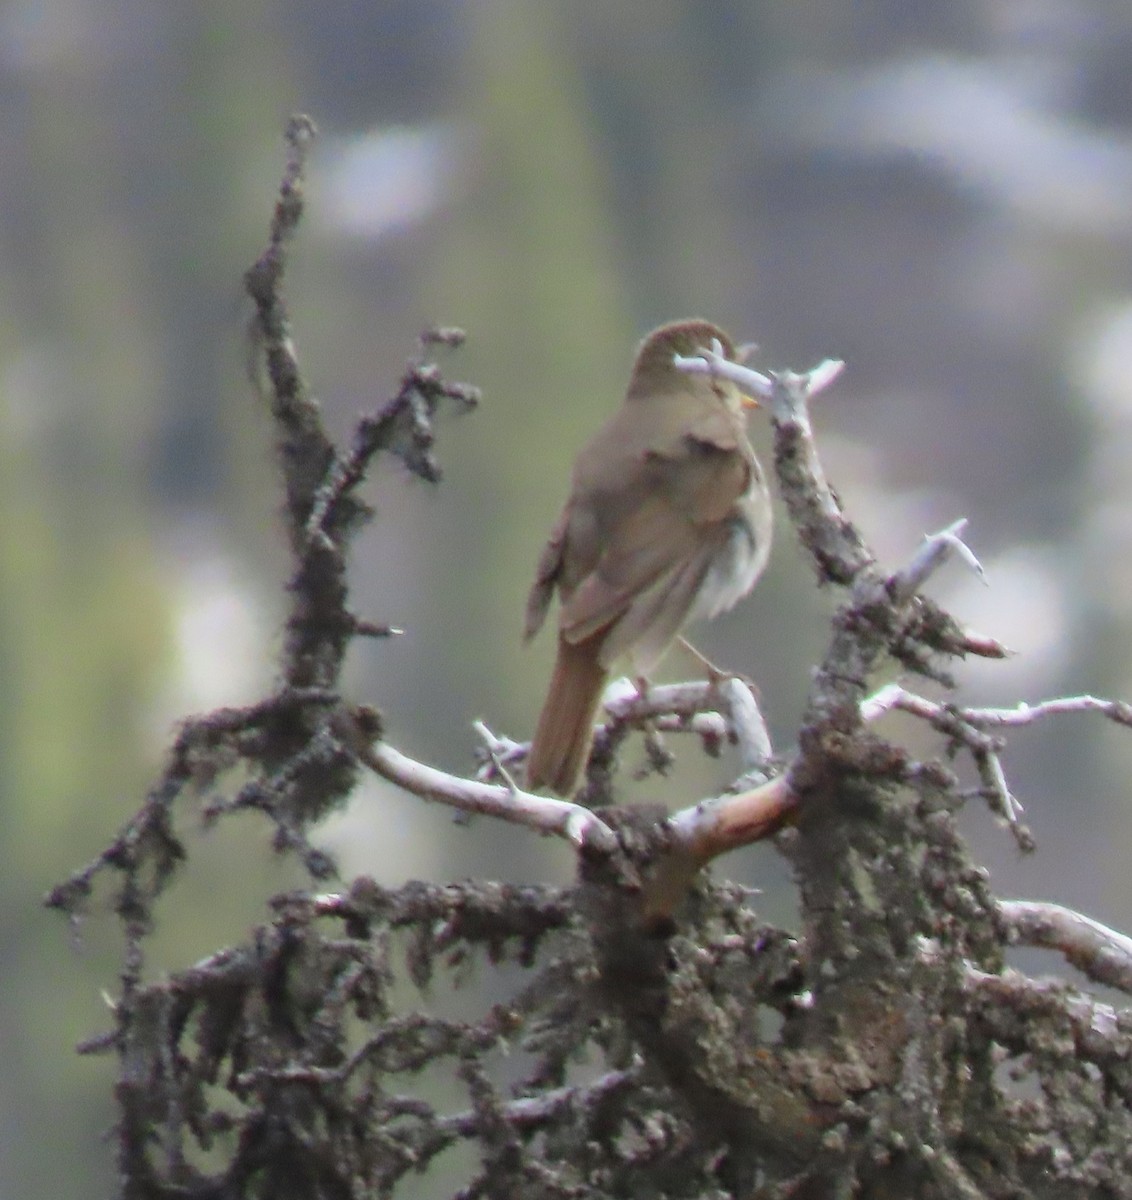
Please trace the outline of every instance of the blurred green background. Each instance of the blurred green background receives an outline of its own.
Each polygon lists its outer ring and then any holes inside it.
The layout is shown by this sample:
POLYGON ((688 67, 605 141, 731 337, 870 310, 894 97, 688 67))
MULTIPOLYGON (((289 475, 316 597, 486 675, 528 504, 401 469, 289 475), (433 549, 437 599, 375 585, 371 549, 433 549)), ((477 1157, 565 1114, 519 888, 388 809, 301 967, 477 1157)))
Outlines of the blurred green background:
MULTIPOLYGON (((502 735, 529 736, 549 667, 552 637, 524 651, 518 638, 524 594, 579 445, 618 401, 636 338, 659 320, 700 314, 761 345, 761 366, 803 368, 828 355, 847 359, 845 379, 820 401, 815 420, 830 476, 886 563, 901 563, 925 534, 964 514, 991 587, 950 566, 932 589, 965 620, 1019 650, 1009 664, 966 670, 960 699, 974 703, 1132 692, 1132 474, 1132 7, 1100 0, 870 0, 833 6, 796 0, 581 0, 555 5, 503 0, 263 0, 148 3, 143 0, 9 0, 0 7, 0 307, 0 603, 3 955, 0 988, 0 1196, 103 1195, 112 1191, 110 1063, 74 1057, 72 1043, 107 1023, 100 990, 115 985, 114 922, 96 916, 73 937, 38 901, 50 884, 96 853, 141 799, 179 715, 255 698, 270 686, 286 561, 276 523, 268 423, 247 382, 241 273, 260 251, 282 165, 281 131, 290 111, 309 111, 324 131, 312 155, 308 210, 288 282, 301 360, 336 432, 391 393, 418 331, 432 320, 465 326, 469 345, 444 365, 485 392, 479 413, 442 422, 446 483, 432 492, 387 464, 368 492, 380 514, 358 543, 354 607, 407 634, 354 651, 350 688, 384 708, 394 743, 455 771, 468 771, 477 716, 502 735)), ((1094 719, 1071 718, 1016 735, 1005 763, 1040 844, 1026 861, 982 811, 964 818, 1000 893, 1055 898, 1132 929, 1130 735, 1094 719)), ((322 833, 346 867, 392 883, 412 876, 568 879, 566 850, 487 823, 456 828, 449 815, 371 784, 322 833)), ((753 598, 696 638, 716 660, 757 678, 775 738, 788 748, 829 610, 783 521, 771 568, 753 598)), ((262 897, 299 879, 267 851, 268 831, 250 819, 198 839, 191 868, 163 904, 155 970, 187 964, 263 919, 262 897)), ((679 803, 717 788, 735 769, 680 745, 677 771, 629 792, 679 803)), ((720 868, 765 889, 768 916, 789 920, 791 889, 772 848, 755 847, 720 868)), ((929 753, 923 733, 896 723, 891 730, 929 753)))

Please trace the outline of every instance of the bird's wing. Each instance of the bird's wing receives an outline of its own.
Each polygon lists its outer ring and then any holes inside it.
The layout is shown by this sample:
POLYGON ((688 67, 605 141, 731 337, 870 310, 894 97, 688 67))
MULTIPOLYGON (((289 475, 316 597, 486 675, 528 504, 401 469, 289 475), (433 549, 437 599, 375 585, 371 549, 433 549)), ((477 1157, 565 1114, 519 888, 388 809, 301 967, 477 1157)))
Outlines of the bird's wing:
POLYGON ((566 640, 576 642, 609 627, 601 658, 607 665, 631 649, 638 661, 657 658, 687 619, 708 569, 728 537, 726 519, 749 484, 752 466, 740 447, 723 445, 708 431, 697 430, 669 448, 646 453, 636 502, 605 529, 603 554, 565 600, 559 625, 566 640))
POLYGON ((542 626, 562 567, 563 555, 570 518, 570 506, 568 503, 562 511, 540 556, 535 577, 527 598, 524 627, 524 641, 530 640, 542 626))
POLYGON ((719 404, 702 408, 693 423, 667 442, 654 445, 646 456, 661 484, 670 496, 674 506, 697 525, 723 520, 750 485, 752 472, 757 469, 740 419, 719 404))
POLYGON ((633 669, 637 674, 648 674, 663 655, 688 619, 705 579, 728 536, 727 528, 722 522, 708 528, 692 549, 648 587, 633 595, 620 618, 610 626, 601 646, 600 663, 608 669, 625 654, 631 656, 633 669))
POLYGON ((645 497, 630 511, 622 514, 614 527, 607 531, 604 549, 599 559, 564 601, 560 619, 560 632, 571 644, 583 640, 621 618, 636 597, 674 569, 694 551, 696 542, 694 527, 674 510, 665 496, 654 494, 645 497))

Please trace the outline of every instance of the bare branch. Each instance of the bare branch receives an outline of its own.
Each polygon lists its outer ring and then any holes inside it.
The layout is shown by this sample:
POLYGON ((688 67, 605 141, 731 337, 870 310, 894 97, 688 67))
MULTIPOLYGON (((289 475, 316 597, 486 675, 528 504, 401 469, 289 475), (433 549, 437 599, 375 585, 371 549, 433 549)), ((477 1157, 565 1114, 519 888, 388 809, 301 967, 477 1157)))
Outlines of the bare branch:
POLYGON ((1078 912, 1054 903, 1016 900, 998 901, 998 911, 1012 938, 1019 944, 1056 950, 1062 953, 1068 962, 1096 982, 1132 993, 1132 938, 1078 912))
POLYGON ((614 681, 607 690, 604 706, 612 724, 638 724, 644 721, 654 721, 657 728, 667 731, 690 730, 706 736, 719 731, 718 718, 722 718, 724 733, 735 741, 739 748, 744 771, 758 769, 773 755, 769 733, 752 690, 741 680, 733 676, 717 681, 694 681, 649 687, 642 692, 630 681, 614 681))
POLYGON ((615 850, 617 843, 613 832, 591 810, 570 802, 541 796, 503 785, 493 785, 452 775, 407 757, 384 742, 357 751, 360 760, 382 777, 423 799, 439 802, 469 813, 488 815, 531 828, 541 833, 563 837, 577 848, 607 854, 615 850))
POLYGON ((1119 724, 1132 727, 1132 705, 1122 701, 1109 700, 1088 695, 1056 698, 1031 704, 1024 702, 1012 708, 958 707, 929 700, 909 691, 899 684, 891 683, 882 688, 862 703, 862 716, 865 721, 872 721, 886 712, 899 710, 924 719, 943 732, 953 735, 957 721, 978 730, 993 728, 1020 727, 1033 724, 1049 716, 1083 713, 1098 713, 1119 724))
POLYGON ((898 684, 892 683, 861 703, 861 719, 870 723, 889 711, 900 710, 922 719, 957 743, 968 748, 983 785, 982 794, 995 814, 1010 828, 1020 847, 1027 852, 1034 848, 1032 833, 1021 822, 1023 807, 1010 790, 1001 762, 1000 753, 1003 747, 1001 740, 984 734, 977 721, 970 719, 973 710, 963 709, 929 700, 908 691, 898 684))
POLYGON ((798 805, 799 796, 791 789, 788 772, 768 782, 737 794, 714 797, 673 814, 667 822, 674 841, 691 861, 700 866, 731 850, 760 841, 776 832, 788 821, 798 805))
POLYGON ((960 536, 968 524, 966 518, 960 518, 944 530, 925 537, 923 545, 904 568, 890 576, 890 585, 895 600, 899 603, 904 603, 918 591, 935 571, 954 554, 958 554, 985 582, 985 574, 978 560, 962 540, 960 536))
POLYGON ((1050 716, 1077 713, 1096 712, 1121 725, 1132 727, 1132 706, 1125 702, 1102 699, 1089 695, 1057 698, 1033 704, 1022 703, 1012 709, 994 708, 967 708, 960 710, 965 721, 978 728, 1017 727, 1035 723, 1040 719, 1050 716))
MULTIPOLYGON (((589 1106, 607 1099, 631 1085, 639 1073, 636 1069, 607 1072, 588 1085, 560 1087, 532 1097, 526 1097, 508 1102, 501 1106, 501 1116, 515 1128, 527 1130, 536 1129, 560 1117, 564 1109, 571 1107, 589 1106)), ((473 1137, 479 1132, 481 1121, 474 1112, 467 1111, 440 1118, 438 1124, 440 1129, 464 1137, 473 1137)))
MULTIPOLYGON (((747 344, 739 347, 734 361, 726 358, 722 352, 722 347, 717 341, 710 347, 704 347, 700 354, 693 356, 674 355, 675 367, 689 374, 711 375, 729 380, 749 394, 764 399, 773 398, 777 376, 764 374, 744 365, 744 360, 755 352, 757 347, 747 344)), ((845 364, 842 360, 827 359, 801 376, 784 372, 781 378, 792 380, 803 388, 807 398, 811 398, 829 386, 843 371, 845 364)))
MULTIPOLYGON (((775 464, 783 497, 802 544, 811 555, 820 579, 849 586, 861 571, 876 561, 855 528, 844 515, 839 501, 828 482, 814 443, 808 405, 811 391, 807 377, 784 372, 773 376, 771 411, 775 434, 775 464)), ((826 383, 837 377, 826 372, 826 383)))
POLYGON ((718 686, 729 728, 737 743, 744 771, 756 770, 764 766, 772 758, 773 750, 769 732, 753 691, 739 679, 732 677, 721 682, 718 686))
POLYGON ((1009 826, 1023 848, 1030 851, 1033 847, 1032 835, 1020 822, 1023 808, 1010 790, 1000 760, 1003 741, 987 735, 986 730, 1032 725, 1051 716, 1082 713, 1098 713, 1121 725, 1132 726, 1132 706, 1122 701, 1107 700, 1088 695, 1057 698, 1033 704, 1022 703, 1012 708, 960 707, 927 699, 908 690, 896 683, 890 683, 862 702, 860 709, 862 720, 869 724, 888 712, 901 711, 923 720, 969 750, 984 786, 983 794, 992 808, 1009 826))
MULTIPOLYGON (((738 747, 743 774, 763 768, 773 753, 768 729, 751 688, 739 678, 732 676, 718 680, 685 682, 651 686, 643 690, 625 676, 609 683, 602 703, 609 720, 598 730, 598 739, 617 737, 625 727, 637 727, 647 724, 652 730, 667 733, 694 733, 712 748, 728 740, 738 747)), ((477 779, 487 782, 509 778, 509 770, 525 761, 530 744, 493 734, 480 720, 473 725, 485 746, 487 760, 478 768, 477 779)))

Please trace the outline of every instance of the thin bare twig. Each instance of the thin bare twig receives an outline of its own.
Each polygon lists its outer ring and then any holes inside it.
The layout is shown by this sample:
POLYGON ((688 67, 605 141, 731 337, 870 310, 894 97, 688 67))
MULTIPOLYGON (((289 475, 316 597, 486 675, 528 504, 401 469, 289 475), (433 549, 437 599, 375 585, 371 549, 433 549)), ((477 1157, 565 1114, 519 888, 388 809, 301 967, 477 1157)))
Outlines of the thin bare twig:
POLYGON ((773 755, 769 733, 752 690, 741 680, 733 676, 721 680, 695 681, 649 687, 642 692, 632 681, 615 681, 607 691, 603 705, 612 725, 622 723, 635 724, 645 721, 654 722, 656 728, 666 731, 690 730, 707 737, 721 730, 739 746, 744 771, 758 769, 773 755))
POLYGON ((452 775, 409 758, 384 742, 356 750, 361 761, 382 777, 423 799, 439 802, 468 813, 487 815, 531 828, 539 832, 563 837, 578 849, 608 854, 616 850, 616 837, 606 824, 589 809, 568 801, 539 796, 511 786, 489 784, 452 775))
POLYGON ((968 719, 968 710, 929 700, 893 683, 886 686, 861 703, 861 719, 868 723, 891 711, 904 711, 921 719, 969 751, 983 785, 982 794, 993 812, 1002 819, 1012 831, 1020 847, 1028 852, 1034 848, 1032 833, 1022 824, 1023 807, 1010 790, 1000 760, 1003 742, 982 732, 977 723, 968 719))
POLYGON ((1055 698, 1035 703, 1022 702, 1012 708, 954 706, 934 702, 909 691, 899 684, 891 683, 880 689, 862 704, 862 718, 869 722, 886 711, 901 710, 924 719, 946 732, 951 733, 956 719, 977 730, 1027 726, 1051 716, 1084 713, 1098 713, 1119 724, 1132 728, 1132 706, 1126 702, 1085 695, 1055 698))
MULTIPOLYGON (((694 733, 712 748, 726 741, 734 742, 739 751, 743 774, 763 768, 773 753, 768 729, 750 686, 734 676, 718 680, 685 682, 651 686, 643 690, 627 678, 615 679, 607 687, 602 706, 609 720, 598 730, 598 738, 617 736, 625 726, 648 725, 652 731, 667 733, 694 733)), ((477 772, 477 779, 486 782, 510 777, 510 770, 525 761, 530 744, 494 734, 480 721, 472 723, 485 747, 486 759, 477 772)))
MULTIPOLYGON (((535 1129, 555 1119, 568 1107, 588 1107, 605 1100, 631 1085, 639 1074, 636 1069, 607 1072, 588 1085, 559 1087, 537 1096, 520 1098, 501 1105, 501 1117, 518 1129, 535 1129)), ((438 1127, 443 1131, 452 1131, 462 1137, 476 1136, 482 1123, 474 1112, 466 1111, 439 1118, 438 1127)))
POLYGON ((1132 706, 1122 701, 1107 700, 1088 695, 1057 698, 1034 704, 1023 703, 1011 708, 960 707, 931 700, 910 691, 897 683, 890 683, 863 701, 860 707, 862 720, 869 724, 888 712, 901 711, 923 720, 970 752, 983 784, 983 795, 995 813, 1009 826, 1023 849, 1032 850, 1034 845, 1031 832, 1021 823, 1022 806, 1010 790, 1001 762, 1002 740, 984 732, 993 729, 1025 727, 1052 716, 1081 713, 1098 713, 1121 725, 1132 726, 1132 706))
POLYGON ((914 595, 952 554, 958 554, 977 575, 985 580, 985 574, 978 560, 962 540, 961 535, 968 523, 966 518, 960 518, 945 529, 925 537, 924 543, 904 568, 889 577, 894 599, 899 603, 904 603, 914 595))

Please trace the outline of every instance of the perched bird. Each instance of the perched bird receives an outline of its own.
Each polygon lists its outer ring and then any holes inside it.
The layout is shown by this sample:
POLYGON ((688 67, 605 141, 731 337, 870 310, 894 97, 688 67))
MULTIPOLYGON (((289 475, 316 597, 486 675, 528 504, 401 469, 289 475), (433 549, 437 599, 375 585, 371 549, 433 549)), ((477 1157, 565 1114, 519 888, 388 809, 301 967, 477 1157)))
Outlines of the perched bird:
POLYGON ((621 661, 635 677, 646 677, 689 621, 728 610, 753 587, 766 564, 771 541, 772 511, 767 483, 746 436, 745 408, 757 406, 732 383, 711 376, 686 374, 673 364, 674 355, 692 356, 718 339, 727 358, 735 354, 730 340, 717 326, 701 320, 684 320, 660 326, 642 341, 634 362, 623 405, 576 457, 570 495, 541 555, 526 607, 525 641, 540 629, 556 588, 561 601, 556 662, 528 757, 527 786, 571 795, 581 781, 592 741, 594 723, 608 675, 621 661))

